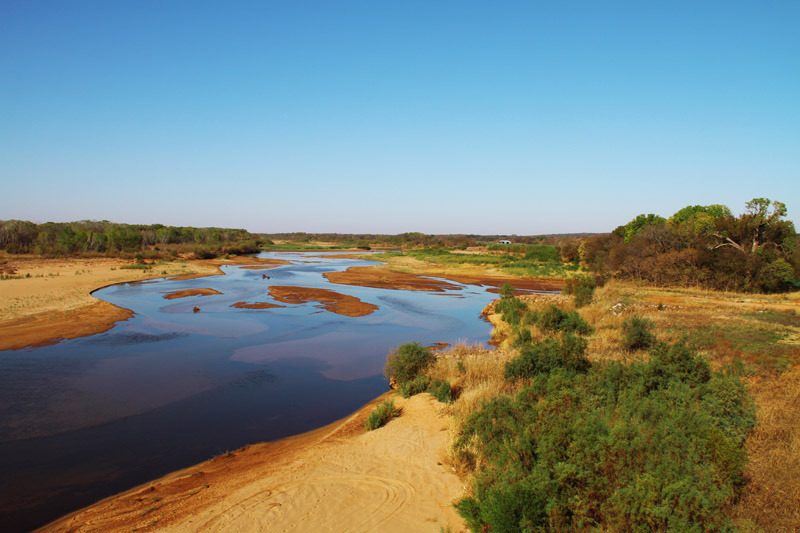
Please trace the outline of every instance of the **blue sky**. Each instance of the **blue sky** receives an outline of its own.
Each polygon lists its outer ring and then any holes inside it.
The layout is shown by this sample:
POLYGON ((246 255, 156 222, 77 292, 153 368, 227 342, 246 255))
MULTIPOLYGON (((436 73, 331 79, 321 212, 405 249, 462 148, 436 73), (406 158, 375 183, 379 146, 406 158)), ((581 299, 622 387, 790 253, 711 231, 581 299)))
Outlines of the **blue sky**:
POLYGON ((285 1, 281 2, 125 1, 0 1, 0 219, 20 218, 39 222, 90 219, 181 225, 243 227, 253 231, 527 234, 608 231, 642 213, 669 215, 688 204, 724 203, 738 214, 754 196, 786 202, 791 220, 800 221, 800 2, 577 2, 285 1))

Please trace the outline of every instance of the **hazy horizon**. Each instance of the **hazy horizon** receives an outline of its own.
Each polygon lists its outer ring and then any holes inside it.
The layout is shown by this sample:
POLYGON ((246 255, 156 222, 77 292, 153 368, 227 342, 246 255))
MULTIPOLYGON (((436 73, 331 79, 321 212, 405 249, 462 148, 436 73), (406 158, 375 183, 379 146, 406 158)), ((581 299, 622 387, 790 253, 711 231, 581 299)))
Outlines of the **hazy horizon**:
POLYGON ((528 235, 609 231, 643 212, 667 217, 686 205, 722 203, 738 214, 754 196, 785 202, 790 220, 800 220, 800 36, 796 30, 800 2, 703 2, 641 3, 437 2, 373 3, 289 2, 103 2, 37 3, 9 0, 0 4, 0 174, 5 189, 0 199, 0 218, 40 222, 90 219, 132 223, 245 228, 252 232, 399 233, 528 235))

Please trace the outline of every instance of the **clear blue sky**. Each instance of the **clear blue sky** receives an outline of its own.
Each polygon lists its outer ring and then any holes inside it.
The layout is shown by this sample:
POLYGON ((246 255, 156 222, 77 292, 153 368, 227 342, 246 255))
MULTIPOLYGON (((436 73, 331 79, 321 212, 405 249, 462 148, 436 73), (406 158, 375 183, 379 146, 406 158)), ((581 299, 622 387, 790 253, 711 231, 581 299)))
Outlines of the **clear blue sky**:
POLYGON ((243 227, 253 231, 528 234, 609 231, 644 211, 668 216, 687 204, 724 203, 738 214, 753 196, 785 201, 791 220, 800 221, 800 1, 632 1, 628 2, 562 1, 484 2, 454 1, 295 1, 268 2, 0 0, 0 219, 20 218, 39 222, 89 219, 181 225, 243 227))

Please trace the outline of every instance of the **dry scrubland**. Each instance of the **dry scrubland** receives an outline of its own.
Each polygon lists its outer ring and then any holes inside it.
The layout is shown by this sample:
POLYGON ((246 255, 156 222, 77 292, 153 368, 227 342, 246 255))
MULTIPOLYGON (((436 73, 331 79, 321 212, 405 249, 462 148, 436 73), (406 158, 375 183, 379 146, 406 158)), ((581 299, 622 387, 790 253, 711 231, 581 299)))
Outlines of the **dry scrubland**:
MULTIPOLYGON (((629 362, 647 360, 647 351, 628 351, 622 348, 622 324, 627 319, 638 316, 651 320, 658 340, 670 342, 685 338, 705 356, 714 370, 735 369, 742 377, 757 407, 757 424, 746 440, 749 462, 744 470, 746 483, 741 498, 732 509, 732 524, 745 530, 790 531, 800 528, 800 419, 800 294, 770 295, 723 293, 686 289, 658 289, 616 282, 596 290, 593 302, 577 311, 595 330, 588 338, 587 358, 594 363, 609 361, 629 362)), ((511 328, 493 312, 494 303, 486 310, 495 327, 494 338, 500 344, 497 350, 490 351, 468 346, 457 346, 438 354, 436 362, 425 371, 431 379, 449 381, 456 399, 445 408, 452 417, 450 426, 451 442, 449 462, 462 476, 470 477, 475 466, 464 460, 464 455, 453 450, 463 422, 490 399, 503 395, 514 396, 525 387, 526 381, 508 381, 504 375, 506 363, 519 355, 510 338, 511 328)), ((520 296, 530 309, 541 310, 553 303, 565 310, 576 309, 567 296, 520 296)), ((533 341, 546 337, 536 326, 528 328, 533 341)))

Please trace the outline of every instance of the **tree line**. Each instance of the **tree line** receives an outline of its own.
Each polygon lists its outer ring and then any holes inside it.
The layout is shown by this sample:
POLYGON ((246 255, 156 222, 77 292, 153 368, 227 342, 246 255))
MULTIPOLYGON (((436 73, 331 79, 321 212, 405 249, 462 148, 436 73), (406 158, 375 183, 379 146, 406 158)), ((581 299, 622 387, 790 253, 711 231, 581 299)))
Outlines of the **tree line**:
POLYGON ((566 247, 562 242, 562 256, 577 252, 583 265, 597 276, 646 281, 659 285, 695 285, 710 289, 752 292, 781 292, 800 289, 800 253, 797 234, 793 222, 786 220, 787 210, 785 204, 764 198, 756 198, 747 203, 744 214, 735 217, 729 208, 720 204, 686 206, 667 219, 654 214, 642 214, 609 234, 599 235, 584 240, 577 246, 566 247))
POLYGON ((43 255, 67 255, 81 253, 94 253, 112 255, 116 253, 130 253, 142 251, 163 249, 196 251, 203 246, 211 253, 228 249, 225 253, 253 253, 259 251, 260 242, 257 237, 246 230, 214 227, 201 228, 168 226, 161 224, 142 225, 138 224, 123 224, 106 221, 48 222, 40 224, 19 220, 0 220, 0 248, 9 253, 29 253, 43 255))

